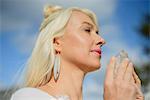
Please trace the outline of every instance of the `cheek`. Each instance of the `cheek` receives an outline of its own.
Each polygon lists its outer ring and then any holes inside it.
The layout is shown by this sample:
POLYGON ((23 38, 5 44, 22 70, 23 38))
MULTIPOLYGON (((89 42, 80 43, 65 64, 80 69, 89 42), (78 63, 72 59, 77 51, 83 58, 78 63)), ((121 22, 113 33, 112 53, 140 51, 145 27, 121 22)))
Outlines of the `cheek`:
POLYGON ((98 58, 91 54, 90 50, 91 50, 93 43, 93 41, 91 37, 87 35, 88 36, 84 35, 76 34, 72 35, 72 34, 70 35, 66 35, 62 50, 62 54, 63 58, 72 63, 77 64, 78 64, 78 66, 84 65, 82 66, 86 67, 81 69, 85 69, 86 71, 93 70, 97 67, 101 66, 100 65, 99 58, 98 58))
POLYGON ((89 52, 92 46, 92 40, 89 36, 85 36, 82 34, 77 34, 73 33, 71 34, 67 34, 65 38, 66 38, 63 46, 63 51, 68 53, 73 56, 78 57, 79 60, 79 57, 82 58, 89 54, 89 52))

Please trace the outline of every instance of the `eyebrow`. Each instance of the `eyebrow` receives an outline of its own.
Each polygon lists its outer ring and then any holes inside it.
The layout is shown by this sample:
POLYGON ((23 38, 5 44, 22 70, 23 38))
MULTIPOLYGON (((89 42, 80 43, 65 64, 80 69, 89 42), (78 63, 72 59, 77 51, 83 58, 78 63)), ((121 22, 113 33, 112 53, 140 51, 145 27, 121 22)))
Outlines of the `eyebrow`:
POLYGON ((90 23, 85 21, 81 24, 86 24, 92 27, 93 29, 94 26, 90 23))

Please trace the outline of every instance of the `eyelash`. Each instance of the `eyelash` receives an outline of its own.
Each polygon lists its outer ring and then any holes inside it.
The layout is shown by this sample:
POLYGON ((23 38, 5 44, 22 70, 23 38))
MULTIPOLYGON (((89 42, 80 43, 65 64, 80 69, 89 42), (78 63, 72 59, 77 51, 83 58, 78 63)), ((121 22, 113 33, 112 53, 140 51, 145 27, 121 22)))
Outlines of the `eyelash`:
POLYGON ((90 33, 91 31, 91 29, 85 29, 86 32, 90 33))
POLYGON ((99 34, 98 30, 97 32, 96 30, 96 34, 99 34))
MULTIPOLYGON (((90 33, 91 31, 91 29, 85 29, 86 32, 90 33)), ((96 34, 99 34, 98 30, 97 32, 96 30, 96 34)))

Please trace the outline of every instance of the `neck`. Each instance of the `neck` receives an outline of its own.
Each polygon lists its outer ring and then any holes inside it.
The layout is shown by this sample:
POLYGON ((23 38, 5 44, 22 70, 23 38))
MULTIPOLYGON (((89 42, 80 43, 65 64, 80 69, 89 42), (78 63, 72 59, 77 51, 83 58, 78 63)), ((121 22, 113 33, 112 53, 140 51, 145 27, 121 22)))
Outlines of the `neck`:
POLYGON ((61 63, 60 70, 60 74, 58 79, 55 83, 54 78, 53 76, 51 80, 47 85, 49 86, 50 86, 50 87, 54 94, 59 95, 67 95, 69 96, 71 100, 82 100, 82 87, 85 74, 83 71, 76 66, 72 64, 68 63, 64 61, 61 63))

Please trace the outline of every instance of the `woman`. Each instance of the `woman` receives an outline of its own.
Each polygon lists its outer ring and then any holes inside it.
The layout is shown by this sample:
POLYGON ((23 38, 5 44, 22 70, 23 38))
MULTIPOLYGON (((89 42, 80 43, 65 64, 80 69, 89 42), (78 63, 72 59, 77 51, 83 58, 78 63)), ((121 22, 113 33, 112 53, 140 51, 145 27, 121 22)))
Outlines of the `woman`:
MULTIPOLYGON (((60 7, 56 6, 46 6, 44 9, 44 21, 42 22, 39 35, 31 56, 28 62, 27 75, 26 73, 25 87, 19 90, 13 94, 11 100, 82 100, 82 86, 85 75, 89 72, 94 71, 100 68, 101 48, 102 45, 105 44, 105 40, 98 35, 98 26, 95 14, 87 9, 76 8, 76 7, 64 9, 60 7)), ((125 97, 125 100, 142 100, 143 98, 142 94, 140 90, 140 81, 133 68, 133 64, 127 59, 123 61, 120 65, 121 66, 119 70, 115 79, 113 77, 114 66, 116 61, 116 57, 112 57, 108 65, 106 75, 104 91, 104 100, 123 100, 125 97)))

